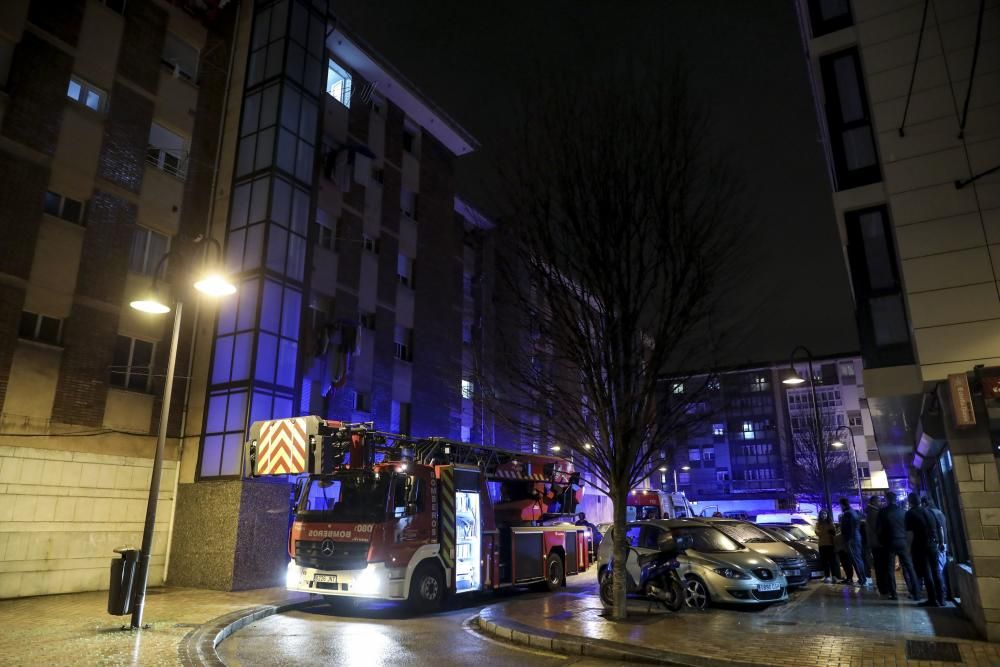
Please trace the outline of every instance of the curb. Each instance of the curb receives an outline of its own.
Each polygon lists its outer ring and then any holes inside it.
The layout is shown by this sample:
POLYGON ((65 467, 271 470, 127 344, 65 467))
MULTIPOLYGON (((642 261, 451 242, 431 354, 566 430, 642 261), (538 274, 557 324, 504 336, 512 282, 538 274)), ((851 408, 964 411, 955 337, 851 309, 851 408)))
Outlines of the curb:
POLYGON ((225 667, 216 650, 217 646, 235 632, 253 622, 275 614, 312 605, 316 600, 285 600, 236 611, 210 620, 189 632, 178 645, 178 657, 181 665, 190 666, 210 665, 214 667, 225 667))
MULTIPOLYGON (((507 618, 491 607, 486 607, 471 621, 471 625, 479 632, 492 638, 538 650, 545 650, 575 657, 582 656, 624 662, 675 666, 680 667, 711 667, 720 665, 719 659, 678 653, 660 649, 649 649, 615 641, 583 637, 536 628, 507 618)), ((759 663, 731 660, 727 660, 723 663, 728 667, 764 667, 759 663)))

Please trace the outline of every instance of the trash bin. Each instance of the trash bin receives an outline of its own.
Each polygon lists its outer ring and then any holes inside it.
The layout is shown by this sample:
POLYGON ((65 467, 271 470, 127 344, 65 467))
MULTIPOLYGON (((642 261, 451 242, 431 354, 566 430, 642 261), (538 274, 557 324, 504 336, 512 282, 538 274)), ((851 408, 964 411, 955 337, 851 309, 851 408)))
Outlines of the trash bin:
POLYGON ((126 615, 132 613, 133 599, 133 585, 136 568, 140 550, 124 547, 113 550, 122 556, 112 560, 111 565, 108 604, 108 613, 112 615, 126 615))

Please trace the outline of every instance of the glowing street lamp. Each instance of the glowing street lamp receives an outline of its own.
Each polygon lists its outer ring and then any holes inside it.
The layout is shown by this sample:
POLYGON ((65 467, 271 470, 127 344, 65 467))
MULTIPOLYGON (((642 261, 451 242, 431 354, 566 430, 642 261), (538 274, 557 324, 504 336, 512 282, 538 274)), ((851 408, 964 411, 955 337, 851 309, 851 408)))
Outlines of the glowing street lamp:
MULTIPOLYGON (((131 623, 133 629, 141 628, 155 521, 172 392, 183 305, 179 298, 174 305, 174 317, 171 341, 169 350, 159 426, 150 484, 142 543, 139 557, 131 623)), ((160 315, 170 312, 171 308, 157 291, 157 282, 165 262, 169 256, 180 257, 175 253, 167 252, 160 259, 153 273, 153 283, 149 293, 141 298, 130 302, 130 307, 144 313, 160 315)), ((219 270, 207 272, 193 285, 198 291, 208 296, 215 297, 230 295, 236 292, 236 286, 226 279, 219 270)), ((222 257, 222 247, 215 239, 198 238, 195 243, 207 241, 215 247, 220 265, 222 257)))

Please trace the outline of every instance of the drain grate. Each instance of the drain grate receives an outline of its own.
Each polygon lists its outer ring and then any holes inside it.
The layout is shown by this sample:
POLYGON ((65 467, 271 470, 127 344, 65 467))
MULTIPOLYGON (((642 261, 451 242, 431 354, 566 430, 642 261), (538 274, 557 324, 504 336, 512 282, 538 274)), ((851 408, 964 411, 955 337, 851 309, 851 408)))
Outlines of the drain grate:
POLYGON ((953 662, 960 663, 962 660, 958 645, 950 642, 939 642, 915 640, 906 640, 906 655, 908 660, 918 660, 925 661, 929 660, 947 662, 953 662))

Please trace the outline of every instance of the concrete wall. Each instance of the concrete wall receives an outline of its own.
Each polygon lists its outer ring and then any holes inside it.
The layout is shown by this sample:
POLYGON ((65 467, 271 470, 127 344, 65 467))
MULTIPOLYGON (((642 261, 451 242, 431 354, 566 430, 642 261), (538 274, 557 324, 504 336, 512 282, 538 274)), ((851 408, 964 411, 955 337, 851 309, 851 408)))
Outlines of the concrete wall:
MULTIPOLYGON (((150 459, 143 458, 3 445, 0 449, 0 598, 107 589, 109 581, 109 559, 115 557, 113 549, 126 545, 137 548, 141 545, 152 463, 150 459)), ((162 583, 166 544, 176 462, 165 460, 160 489, 158 518, 155 529, 149 583, 154 586, 162 583)))

